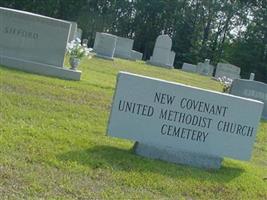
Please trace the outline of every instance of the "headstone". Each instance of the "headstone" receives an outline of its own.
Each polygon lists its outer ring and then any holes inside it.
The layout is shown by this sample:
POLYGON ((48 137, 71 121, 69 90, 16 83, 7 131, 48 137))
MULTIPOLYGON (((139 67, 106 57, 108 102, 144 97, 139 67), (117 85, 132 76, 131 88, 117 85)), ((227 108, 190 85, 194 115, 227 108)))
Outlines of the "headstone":
MULTIPOLYGON (((264 102, 264 107, 262 115, 262 118, 267 119, 267 84, 261 82, 249 80, 239 79, 235 79, 232 84, 230 90, 230 94, 231 94, 247 98, 249 98, 257 100, 264 102)), ((246 109, 247 109, 247 107, 243 107, 246 109)))
POLYGON ((175 59, 175 54, 176 56, 175 52, 171 51, 170 53, 169 62, 169 66, 173 67, 175 59))
POLYGON ((82 45, 87 47, 88 45, 88 39, 83 39, 82 41, 82 45))
POLYGON ((101 33, 100 32, 96 32, 94 43, 93 48, 94 51, 96 51, 98 44, 98 43, 100 36, 101 33))
POLYGON ((97 33, 96 35, 94 47, 94 51, 96 52, 96 56, 101 57, 106 59, 110 59, 113 60, 113 58, 116 46, 117 40, 117 36, 111 35, 113 34, 103 33, 97 33))
POLYGON ((240 68, 231 64, 222 63, 218 63, 216 69, 215 78, 223 77, 224 76, 228 78, 233 79, 233 80, 236 79, 240 78, 240 72, 241 72, 240 68))
POLYGON ((192 64, 187 63, 183 63, 182 70, 184 71, 196 73, 197 71, 197 66, 192 64))
POLYGON ((82 29, 78 28, 75 34, 75 38, 79 38, 81 41, 82 37, 82 29))
POLYGON ((210 65, 209 60, 205 60, 207 61, 203 63, 201 62, 199 62, 197 66, 197 73, 201 74, 202 75, 211 76, 213 75, 214 67, 215 66, 210 65))
POLYGON ((126 38, 120 37, 118 37, 117 40, 116 48, 115 51, 114 56, 119 58, 130 59, 131 59, 131 53, 133 46, 134 40, 126 38))
POLYGON ((133 50, 131 50, 131 58, 134 60, 142 60, 143 56, 144 55, 140 52, 133 50))
POLYGON ((255 78, 255 73, 250 73, 250 77, 249 80, 254 80, 255 78))
POLYGON ((0 64, 9 67, 35 73, 68 79, 79 80, 81 73, 80 71, 75 71, 63 68, 63 65, 67 42, 70 30, 71 24, 65 21, 52 18, 27 12, 11 9, 0 7, 0 64))
POLYGON ((242 160, 246 160, 250 159, 252 150, 256 135, 261 113, 263 108, 263 103, 255 100, 247 99, 227 94, 210 91, 180 84, 128 73, 124 72, 119 72, 117 79, 117 84, 113 99, 112 107, 107 132, 110 136, 138 141, 135 147, 136 153, 146 156, 178 163, 189 164, 194 166, 212 168, 219 168, 223 157, 229 157, 242 160))
POLYGON ((70 22, 71 24, 71 28, 69 36, 68 42, 70 42, 76 39, 75 37, 76 35, 77 27, 77 23, 75 22, 70 22))
POLYGON ((170 37, 167 35, 161 35, 157 38, 153 52, 153 54, 148 62, 149 63, 153 65, 159 66, 161 67, 172 68, 174 67, 170 65, 170 57, 174 57, 172 56, 171 55, 172 41, 170 37))

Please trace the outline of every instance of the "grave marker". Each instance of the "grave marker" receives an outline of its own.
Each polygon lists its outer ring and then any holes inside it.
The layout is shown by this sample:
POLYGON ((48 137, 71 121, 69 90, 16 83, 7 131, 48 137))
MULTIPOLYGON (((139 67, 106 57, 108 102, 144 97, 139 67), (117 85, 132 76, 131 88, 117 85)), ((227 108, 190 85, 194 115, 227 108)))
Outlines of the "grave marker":
POLYGON ((133 140, 138 142, 135 147, 136 152, 142 155, 178 163, 182 163, 200 167, 216 168, 220 167, 222 157, 229 157, 242 160, 249 160, 256 135, 261 113, 263 108, 263 103, 258 101, 238 97, 222 93, 210 91, 147 77, 123 72, 119 72, 117 79, 117 84, 110 116, 107 133, 111 136, 133 140))
POLYGON ((117 40, 117 36, 111 35, 113 34, 103 33, 98 33, 97 31, 94 46, 94 51, 96 52, 96 56, 107 59, 113 60, 113 58, 116 46, 117 40))
POLYGON ((127 59, 131 59, 132 57, 131 58, 131 53, 133 46, 134 40, 126 38, 120 37, 118 37, 117 40, 114 56, 117 57, 127 59))
POLYGON ((173 66, 171 64, 172 59, 174 59, 175 55, 171 55, 172 42, 171 38, 167 35, 162 35, 158 36, 154 47, 153 54, 148 62, 149 63, 153 65, 169 68, 173 68, 173 66))
POLYGON ((197 71, 197 66, 192 64, 187 63, 183 63, 182 70, 184 71, 196 73, 197 71))
POLYGON ((218 63, 216 69, 215 78, 223 77, 224 76, 228 78, 233 79, 233 80, 236 79, 240 78, 240 72, 241 72, 240 68, 231 64, 222 63, 218 63))
POLYGON ((66 47, 70 30, 71 24, 65 21, 27 12, 0 7, 0 64, 8 67, 39 74, 53 76, 67 79, 80 80, 81 72, 67 69, 63 67, 64 58, 66 50, 66 47))
POLYGON ((258 100, 264 102, 264 108, 262 114, 262 118, 267 119, 267 84, 261 82, 249 80, 239 79, 235 79, 232 84, 230 90, 230 94, 253 99, 258 100))

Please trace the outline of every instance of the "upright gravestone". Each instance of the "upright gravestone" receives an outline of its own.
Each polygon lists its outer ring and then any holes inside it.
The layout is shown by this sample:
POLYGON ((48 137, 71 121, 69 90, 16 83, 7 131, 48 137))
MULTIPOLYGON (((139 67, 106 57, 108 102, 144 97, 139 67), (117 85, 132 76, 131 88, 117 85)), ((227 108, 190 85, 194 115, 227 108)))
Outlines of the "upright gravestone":
POLYGON ((263 107, 263 103, 255 100, 242 98, 222 93, 214 92, 180 84, 128 73, 120 72, 117 78, 117 84, 114 96, 107 132, 111 136, 137 141, 135 148, 136 153, 144 156, 201 167, 210 168, 219 168, 223 157, 229 157, 242 160, 246 160, 250 159, 253 146, 256 136, 261 114, 263 107))
POLYGON ((176 55, 174 51, 171 51, 170 53, 169 62, 169 66, 173 67, 175 59, 175 55, 176 55))
POLYGON ((70 22, 71 24, 71 28, 69 36, 68 42, 70 42, 76 39, 77 25, 77 23, 75 22, 70 22))
POLYGON ((184 71, 196 73, 197 71, 197 66, 192 64, 187 63, 183 63, 182 70, 184 71))
POLYGON ((143 56, 144 55, 140 52, 133 50, 131 50, 131 59, 136 60, 142 60, 143 56))
POLYGON ((250 77, 249 80, 254 80, 255 78, 255 73, 250 73, 250 77))
POLYGON ((107 59, 109 59, 113 60, 113 58, 116 46, 117 40, 117 36, 111 35, 113 34, 103 33, 97 33, 96 35, 94 47, 94 51, 96 52, 96 56, 99 57, 107 59))
POLYGON ((52 18, 27 12, 11 9, 0 7, 0 64, 8 67, 22 70, 34 73, 58 77, 67 79, 80 80, 81 71, 75 71, 63 68, 64 57, 69 34, 70 30, 71 24, 65 21, 52 18))
POLYGON ((120 37, 118 37, 117 40, 117 42, 114 55, 115 57, 127 59, 131 59, 131 53, 133 46, 134 41, 131 39, 120 37))
POLYGON ((82 41, 82 45, 86 47, 88 46, 88 39, 83 39, 82 41))
POLYGON ((200 75, 212 76, 214 71, 214 65, 213 67, 210 63, 210 61, 211 60, 207 59, 203 62, 205 63, 198 63, 197 68, 197 73, 202 74, 200 75))
POLYGON ((233 80, 236 79, 240 78, 240 72, 241 72, 240 68, 231 64, 222 63, 218 63, 216 69, 215 78, 223 77, 224 76, 228 78, 233 79, 233 80))
MULTIPOLYGON (((253 99, 258 100, 264 102, 264 107, 263 111, 262 116, 264 119, 267 119, 267 84, 261 82, 249 80, 239 79, 235 79, 232 84, 230 90, 230 94, 253 99)), ((247 109, 246 107, 243 108, 247 109)))
POLYGON ((169 68, 173 68, 174 67, 170 65, 170 60, 171 54, 172 42, 171 38, 167 35, 161 35, 157 38, 153 52, 153 54, 148 62, 149 63, 153 65, 169 68))
POLYGON ((78 28, 75 34, 75 39, 78 38, 81 40, 82 38, 82 29, 78 28))

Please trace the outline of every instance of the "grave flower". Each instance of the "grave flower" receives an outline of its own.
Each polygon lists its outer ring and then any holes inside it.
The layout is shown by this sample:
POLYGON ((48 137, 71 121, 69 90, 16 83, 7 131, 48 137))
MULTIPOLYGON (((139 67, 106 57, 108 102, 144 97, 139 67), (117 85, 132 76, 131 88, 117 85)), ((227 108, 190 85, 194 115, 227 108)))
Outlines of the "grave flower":
POLYGON ((221 84, 222 86, 223 84, 223 92, 225 93, 229 93, 233 80, 230 78, 228 78, 224 76, 222 77, 218 77, 218 79, 221 84))
POLYGON ((69 61, 72 70, 76 70, 79 64, 81 59, 84 57, 89 55, 90 51, 92 51, 92 49, 91 48, 87 48, 85 45, 81 45, 81 40, 78 38, 77 38, 69 43, 68 42, 67 49, 67 55, 71 56, 70 57, 69 61))

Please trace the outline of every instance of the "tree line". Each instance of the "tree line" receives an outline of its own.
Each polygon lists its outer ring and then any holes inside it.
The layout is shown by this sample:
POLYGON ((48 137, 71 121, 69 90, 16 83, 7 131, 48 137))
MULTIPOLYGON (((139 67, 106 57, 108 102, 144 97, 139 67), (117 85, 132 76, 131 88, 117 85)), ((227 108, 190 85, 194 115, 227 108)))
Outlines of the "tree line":
POLYGON ((76 22, 83 31, 83 38, 88 38, 90 46, 92 46, 96 32, 108 32, 120 36, 134 39, 134 49, 143 53, 146 60, 152 55, 155 40, 159 34, 168 34, 172 38, 173 44, 172 50, 176 52, 175 67, 180 69, 183 62, 196 64, 203 61, 207 58, 215 65, 219 62, 226 62, 241 67, 241 77, 248 78, 251 72, 256 73, 256 80, 267 82, 267 0, 37 0, 0 0, 0 6, 18 9, 76 22))

